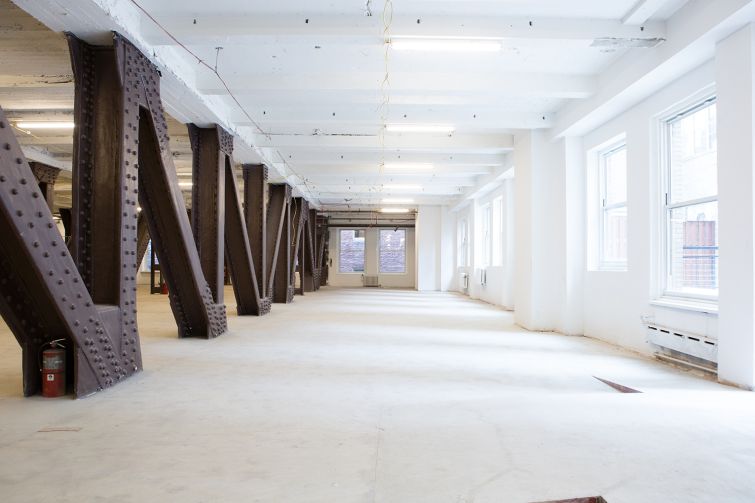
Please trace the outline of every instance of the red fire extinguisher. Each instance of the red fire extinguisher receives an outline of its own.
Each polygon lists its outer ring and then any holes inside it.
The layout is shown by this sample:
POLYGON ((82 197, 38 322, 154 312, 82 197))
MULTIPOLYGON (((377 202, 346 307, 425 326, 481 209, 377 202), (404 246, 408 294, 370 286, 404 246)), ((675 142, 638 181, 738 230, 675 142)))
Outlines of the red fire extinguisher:
POLYGON ((50 346, 42 351, 41 360, 42 395, 45 397, 59 397, 65 395, 66 391, 66 359, 65 348, 61 343, 65 339, 59 339, 46 343, 50 346))

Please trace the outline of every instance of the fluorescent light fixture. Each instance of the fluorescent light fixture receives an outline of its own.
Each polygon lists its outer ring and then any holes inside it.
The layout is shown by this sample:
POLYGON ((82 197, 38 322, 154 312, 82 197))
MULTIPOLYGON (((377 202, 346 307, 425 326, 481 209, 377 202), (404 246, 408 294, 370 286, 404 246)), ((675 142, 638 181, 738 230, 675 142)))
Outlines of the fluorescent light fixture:
POLYGON ((379 210, 381 213, 385 213, 402 214, 408 213, 411 211, 407 208, 383 208, 379 210))
POLYGON ((385 163, 384 168, 388 170, 416 171, 421 171, 432 170, 435 166, 431 163, 385 163))
POLYGON ((498 52, 502 50, 502 44, 500 40, 488 39, 437 38, 413 37, 393 37, 389 42, 392 49, 399 51, 447 52, 465 53, 476 52, 498 52))
POLYGON ((414 184, 390 184, 383 187, 390 190, 415 190, 419 191, 422 190, 422 185, 414 184))
POLYGON ((386 198, 382 199, 382 204, 412 204, 414 203, 414 199, 410 198, 386 198))
POLYGON ((179 187, 191 187, 193 186, 193 182, 189 181, 187 182, 180 182, 178 183, 179 187))
POLYGON ((18 122, 14 125, 20 129, 71 129, 75 126, 74 122, 70 121, 41 121, 37 122, 18 122))
POLYGON ((441 124, 387 124, 385 128, 387 132, 398 133, 442 133, 449 134, 455 132, 455 127, 451 125, 441 124))

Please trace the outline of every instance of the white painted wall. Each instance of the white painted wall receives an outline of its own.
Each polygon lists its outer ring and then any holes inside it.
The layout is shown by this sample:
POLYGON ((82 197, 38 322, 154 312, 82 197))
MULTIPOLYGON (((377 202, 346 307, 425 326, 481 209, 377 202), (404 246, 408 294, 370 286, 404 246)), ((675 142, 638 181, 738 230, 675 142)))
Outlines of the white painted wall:
POLYGON ((454 218, 447 206, 419 206, 415 225, 416 233, 416 281, 417 289, 421 291, 447 291, 454 288, 454 277, 453 266, 455 258, 454 218))
MULTIPOLYGON (((378 272, 378 250, 379 228, 365 228, 365 275, 374 276, 379 276, 379 283, 386 288, 415 288, 415 229, 406 228, 406 274, 382 274, 378 272)), ((329 258, 331 262, 329 273, 328 285, 336 287, 363 287, 362 273, 339 273, 339 255, 338 251, 339 235, 340 228, 330 228, 329 258)), ((360 229, 358 226, 353 228, 360 229)))
POLYGON ((716 336, 717 330, 717 317, 685 310, 665 308, 651 305, 650 301, 656 294, 653 279, 657 273, 657 262, 652 259, 660 255, 659 246, 660 199, 659 116, 712 84, 715 80, 713 63, 708 63, 680 79, 641 103, 585 136, 584 143, 585 156, 594 148, 622 134, 626 134, 628 174, 628 272, 584 271, 584 334, 620 345, 647 354, 653 353, 653 349, 646 341, 645 329, 641 316, 658 323, 704 335, 716 336))
POLYGON ((719 377, 722 381, 735 383, 751 388, 755 385, 755 272, 754 219, 755 210, 753 169, 755 165, 753 143, 755 136, 755 28, 749 25, 718 44, 716 51, 716 72, 718 99, 718 138, 720 273, 719 362, 719 377))

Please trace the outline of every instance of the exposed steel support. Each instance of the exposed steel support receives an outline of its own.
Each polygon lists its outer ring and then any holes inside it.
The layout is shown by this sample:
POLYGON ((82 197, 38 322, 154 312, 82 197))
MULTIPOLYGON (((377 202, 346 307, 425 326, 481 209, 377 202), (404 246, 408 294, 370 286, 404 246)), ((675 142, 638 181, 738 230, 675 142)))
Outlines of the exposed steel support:
POLYGON ((255 272, 259 289, 259 294, 262 299, 271 299, 271 294, 268 285, 268 277, 270 269, 268 258, 267 223, 267 182, 268 172, 266 166, 259 164, 246 164, 242 166, 244 201, 243 210, 255 272))
POLYGON ((316 229, 318 244, 318 248, 316 260, 316 267, 319 271, 320 280, 315 286, 317 290, 322 286, 326 286, 328 269, 327 261, 328 239, 328 221, 327 217, 321 216, 317 216, 316 225, 316 229))
POLYGON ((291 282, 291 216, 290 205, 292 189, 288 184, 270 184, 269 189, 270 196, 268 217, 267 254, 269 268, 268 291, 272 293, 272 302, 277 303, 290 303, 293 299, 293 286, 291 282))
POLYGON ((208 272, 217 276, 218 290, 222 290, 223 270, 224 257, 231 277, 239 315, 255 314, 260 315, 270 312, 270 300, 261 297, 246 224, 239 198, 235 171, 233 167, 233 137, 218 125, 204 129, 190 124, 189 130, 194 156, 194 171, 192 219, 203 265, 208 272), (222 240, 222 246, 218 246, 214 239, 219 236, 222 240), (205 253, 212 256, 206 258, 205 253))
POLYGON ((303 245, 303 259, 301 279, 302 287, 303 292, 311 292, 315 291, 315 284, 319 281, 316 270, 315 251, 316 247, 315 236, 313 229, 316 219, 316 210, 309 210, 304 228, 303 245))
POLYGON ((204 276, 207 280, 215 302, 219 304, 223 304, 224 278, 225 178, 225 158, 232 153, 232 138, 223 128, 201 128, 193 124, 188 124, 188 130, 193 156, 192 210, 191 215, 192 229, 204 276))
MULTIPOLYGON (((292 198, 292 214, 293 236, 291 261, 292 260, 290 284, 295 286, 296 282, 295 280, 297 269, 299 272, 299 277, 302 278, 302 266, 303 262, 302 258, 303 242, 302 238, 303 234, 303 229, 308 213, 308 202, 302 197, 292 198)), ((303 296, 303 290, 300 285, 298 289, 294 289, 295 293, 303 296)))
POLYGON ((129 317, 123 321, 136 333, 135 309, 135 278, 138 265, 139 237, 138 206, 142 207, 141 217, 145 219, 157 253, 161 259, 161 271, 168 285, 170 303, 178 325, 179 336, 215 337, 226 331, 225 306, 215 301, 203 273, 168 144, 167 127, 160 97, 158 70, 148 59, 124 38, 115 34, 113 47, 90 46, 69 35, 77 92, 76 122, 78 126, 75 136, 73 229, 72 250, 86 284, 91 285, 94 301, 118 305, 129 317), (130 282, 126 288, 119 284, 120 280, 130 282))
MULTIPOLYGON (((70 358, 73 389, 77 396, 84 396, 113 385, 141 368, 138 335, 129 330, 133 319, 131 311, 121 313, 118 305, 97 305, 86 285, 53 220, 50 209, 41 192, 2 111, 0 111, 0 161, 0 232, 4 238, 0 242, 0 312, 22 347, 23 389, 26 396, 40 392, 39 354, 44 344, 55 339, 65 339, 70 358)), ((122 297, 130 299, 133 292, 126 291, 122 297)), ((123 274, 130 275, 126 267, 123 274)))

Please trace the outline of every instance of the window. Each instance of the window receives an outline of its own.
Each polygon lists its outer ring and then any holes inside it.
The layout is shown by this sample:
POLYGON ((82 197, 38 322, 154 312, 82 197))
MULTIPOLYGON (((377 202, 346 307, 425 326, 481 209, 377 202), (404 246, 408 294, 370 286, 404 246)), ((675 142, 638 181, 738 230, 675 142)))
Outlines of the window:
POLYGON ((664 278, 663 293, 668 296, 687 297, 715 300, 718 295, 718 212, 716 111, 715 97, 710 99, 665 121, 666 170, 664 174, 665 186, 664 278))
POLYGON ((489 266, 491 263, 491 205, 487 204, 482 209, 482 231, 481 235, 482 239, 482 254, 481 258, 483 267, 489 266))
POLYGON ((406 273, 406 231, 402 229, 395 230, 385 229, 381 229, 379 233, 379 273, 406 273))
POLYGON ((340 230, 339 249, 339 273, 360 273, 364 272, 365 256, 365 230, 343 229, 340 230))
POLYGON ((493 201, 492 218, 492 266, 499 266, 503 265, 503 250, 502 246, 503 242, 503 202, 502 197, 498 197, 493 201))
POLYGON ((468 225, 466 219, 459 220, 458 229, 458 249, 457 254, 459 267, 465 267, 469 266, 469 246, 468 225))
POLYGON ((627 150, 626 145, 622 142, 606 149, 599 153, 600 213, 598 226, 599 232, 599 270, 626 270, 627 263, 627 150))

